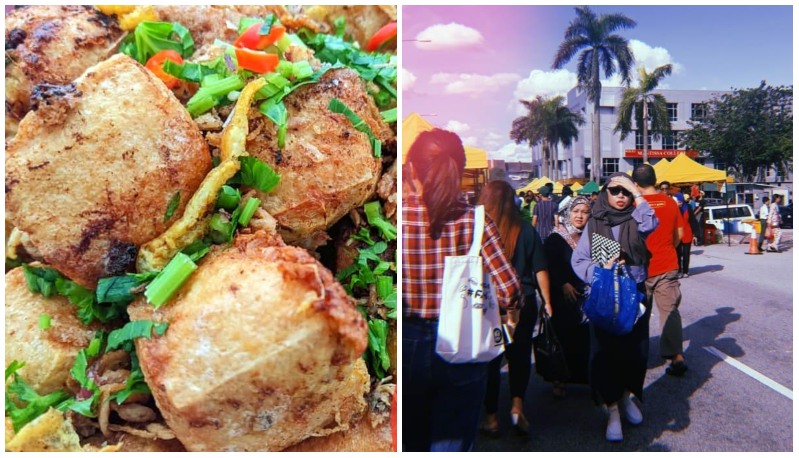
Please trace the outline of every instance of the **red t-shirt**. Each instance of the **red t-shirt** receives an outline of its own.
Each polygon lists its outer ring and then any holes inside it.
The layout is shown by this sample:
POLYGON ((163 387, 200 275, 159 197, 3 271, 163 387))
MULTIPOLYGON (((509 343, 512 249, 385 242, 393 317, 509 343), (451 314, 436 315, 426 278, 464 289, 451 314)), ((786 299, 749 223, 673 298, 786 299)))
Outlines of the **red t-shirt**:
POLYGON ((643 196, 654 210, 659 222, 657 228, 646 238, 646 245, 652 256, 649 265, 648 276, 651 277, 678 269, 677 255, 673 240, 675 229, 683 226, 683 219, 680 214, 678 206, 671 197, 659 193, 643 196))
POLYGON ((689 217, 690 207, 687 211, 682 213, 682 222, 683 232, 682 243, 686 243, 690 244, 693 239, 693 235, 690 223, 689 217))

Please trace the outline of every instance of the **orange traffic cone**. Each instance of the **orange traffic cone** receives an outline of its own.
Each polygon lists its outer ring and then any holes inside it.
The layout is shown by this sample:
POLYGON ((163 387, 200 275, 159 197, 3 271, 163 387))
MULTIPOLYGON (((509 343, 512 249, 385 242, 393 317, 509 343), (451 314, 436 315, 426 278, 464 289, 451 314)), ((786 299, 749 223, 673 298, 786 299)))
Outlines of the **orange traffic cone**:
POLYGON ((758 249, 757 239, 757 235, 754 233, 750 235, 749 251, 744 254, 751 255, 761 255, 764 253, 758 249))

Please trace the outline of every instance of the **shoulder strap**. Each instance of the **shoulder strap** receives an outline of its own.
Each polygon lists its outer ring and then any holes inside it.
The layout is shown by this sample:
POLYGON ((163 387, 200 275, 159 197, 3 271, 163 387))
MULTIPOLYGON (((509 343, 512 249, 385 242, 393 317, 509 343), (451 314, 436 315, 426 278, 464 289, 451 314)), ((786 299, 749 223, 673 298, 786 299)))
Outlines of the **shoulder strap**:
POLYGON ((484 227, 485 215, 484 206, 478 204, 475 208, 473 241, 468 256, 479 256, 482 245, 482 241, 484 232, 484 227))

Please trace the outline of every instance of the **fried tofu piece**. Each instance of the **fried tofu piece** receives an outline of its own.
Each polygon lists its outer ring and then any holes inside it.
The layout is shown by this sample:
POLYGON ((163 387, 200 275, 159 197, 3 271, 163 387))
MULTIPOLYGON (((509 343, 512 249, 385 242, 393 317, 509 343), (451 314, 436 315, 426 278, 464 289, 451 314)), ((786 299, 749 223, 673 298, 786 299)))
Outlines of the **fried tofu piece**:
POLYGON ((284 99, 288 114, 288 127, 284 149, 277 146, 277 127, 273 122, 254 109, 250 112, 251 127, 246 149, 253 156, 267 163, 281 175, 280 185, 270 193, 258 193, 264 208, 277 219, 281 236, 288 243, 299 242, 329 228, 352 209, 363 205, 374 193, 381 171, 381 160, 374 157, 372 146, 367 135, 355 129, 345 115, 332 113, 328 108, 331 98, 337 98, 365 121, 375 136, 384 143, 395 141, 394 133, 382 119, 373 99, 369 96, 359 75, 352 69, 335 69, 327 72, 318 83, 301 87, 284 99))
POLYGON ((361 356, 367 345, 367 325, 350 298, 329 271, 304 250, 289 246, 261 231, 237 236, 231 248, 214 248, 171 301, 157 310, 140 299, 128 308, 132 320, 150 320, 170 323, 164 336, 136 340, 136 349, 143 372, 158 407, 172 431, 189 451, 270 451, 284 449, 311 436, 326 435, 345 428, 365 411, 370 379, 361 356))
POLYGON ((91 6, 50 6, 37 5, 17 8, 7 13, 5 20, 6 58, 5 81, 6 93, 6 137, 12 136, 16 132, 17 124, 31 108, 30 99, 36 85, 44 83, 58 85, 68 84, 83 73, 89 67, 109 57, 123 34, 115 18, 104 15, 91 6))
POLYGON ((332 434, 328 436, 310 438, 286 450, 292 452, 392 452, 392 433, 388 416, 370 412, 351 425, 349 429, 332 434))
POLYGON ((70 422, 66 420, 63 413, 50 407, 50 409, 21 428, 11 439, 6 441, 6 450, 13 452, 78 452, 83 451, 80 445, 78 435, 70 422))
POLYGON ((18 267, 8 272, 5 277, 5 367, 15 360, 27 363, 18 372, 39 394, 47 394, 66 388, 66 382, 78 352, 87 346, 98 328, 96 324, 89 326, 83 325, 77 317, 75 308, 66 297, 53 295, 49 298, 30 292, 22 267, 18 267), (44 331, 39 325, 39 317, 43 314, 50 315, 50 327, 44 331))
POLYGON ((397 20, 397 9, 395 5, 324 5, 303 8, 307 15, 312 19, 324 24, 329 32, 335 30, 334 21, 340 17, 344 18, 346 22, 345 36, 350 36, 364 48, 370 39, 381 27, 390 22, 397 20))
POLYGON ((84 287, 95 288, 99 278, 122 274, 133 267, 138 247, 159 235, 182 214, 186 204, 211 168, 211 158, 205 141, 186 110, 160 80, 130 57, 118 54, 89 69, 71 85, 40 87, 39 106, 22 120, 18 134, 6 147, 6 220, 27 234, 46 262, 84 287), (164 218, 171 200, 179 193, 179 203, 172 216, 164 218))

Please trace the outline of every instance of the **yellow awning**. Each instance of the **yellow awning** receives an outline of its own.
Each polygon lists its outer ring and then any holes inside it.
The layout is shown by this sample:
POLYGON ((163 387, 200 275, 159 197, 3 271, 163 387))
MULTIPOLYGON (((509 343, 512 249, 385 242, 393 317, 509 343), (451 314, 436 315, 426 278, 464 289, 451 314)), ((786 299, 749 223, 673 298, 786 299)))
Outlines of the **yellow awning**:
POLYGON ((576 182, 571 185, 572 192, 573 190, 575 193, 582 188, 582 184, 580 182, 576 182))
POLYGON ((468 146, 464 146, 466 157, 466 162, 465 169, 484 169, 488 168, 487 151, 477 148, 468 146))
POLYGON ((431 130, 435 127, 426 120, 416 113, 412 113, 403 120, 402 127, 402 163, 404 164, 407 153, 410 147, 420 133, 431 130))
POLYGON ((711 182, 718 182, 726 180, 727 176, 726 171, 713 169, 700 164, 688 157, 685 153, 681 153, 669 163, 663 175, 656 171, 658 182, 667 181, 673 184, 686 183, 711 182))

